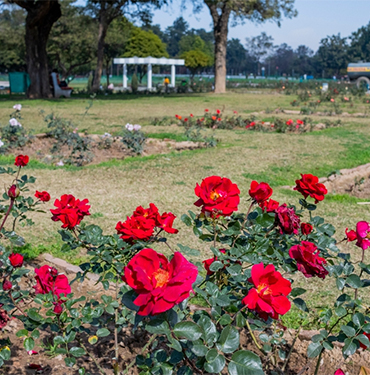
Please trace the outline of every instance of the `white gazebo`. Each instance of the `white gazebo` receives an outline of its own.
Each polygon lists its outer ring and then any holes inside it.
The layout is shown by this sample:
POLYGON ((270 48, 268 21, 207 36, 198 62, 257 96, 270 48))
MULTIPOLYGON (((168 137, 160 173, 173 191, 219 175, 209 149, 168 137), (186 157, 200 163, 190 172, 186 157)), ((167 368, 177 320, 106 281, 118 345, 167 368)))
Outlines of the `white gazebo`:
POLYGON ((172 59, 161 57, 163 58, 154 58, 150 56, 144 58, 134 56, 136 57, 124 58, 115 58, 113 62, 116 64, 123 64, 123 89, 127 88, 127 65, 132 64, 136 65, 143 64, 148 65, 148 69, 147 74, 148 74, 147 83, 147 87, 150 91, 152 88, 152 65, 171 65, 171 86, 175 88, 175 72, 176 74, 175 67, 177 65, 185 65, 185 59, 172 59))

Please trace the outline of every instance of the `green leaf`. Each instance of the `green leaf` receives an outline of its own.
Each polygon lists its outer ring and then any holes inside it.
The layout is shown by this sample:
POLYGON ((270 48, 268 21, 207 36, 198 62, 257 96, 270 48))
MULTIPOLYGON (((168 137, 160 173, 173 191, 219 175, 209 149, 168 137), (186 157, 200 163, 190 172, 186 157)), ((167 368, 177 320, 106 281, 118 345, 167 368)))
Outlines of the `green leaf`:
POLYGON ((182 347, 179 341, 178 341, 171 336, 169 336, 168 339, 170 343, 166 345, 172 348, 176 351, 180 352, 182 351, 182 347))
POLYGON ((152 319, 145 327, 148 332, 154 334, 164 334, 169 335, 170 333, 170 329, 168 324, 164 319, 160 318, 154 318, 156 319, 152 319))
POLYGON ((232 353, 239 348, 239 333, 237 329, 233 326, 228 325, 230 326, 225 327, 222 332, 220 336, 219 342, 217 344, 217 348, 223 352, 226 353, 232 353))
POLYGON ((246 319, 243 315, 242 312, 238 312, 236 316, 236 324, 239 328, 243 328, 246 324, 246 319))
POLYGON ((344 340, 344 346, 342 350, 342 351, 345 356, 349 356, 353 355, 356 351, 358 347, 356 343, 353 340, 353 338, 348 338, 344 340))
POLYGON ((344 286, 345 286, 345 282, 346 282, 344 278, 337 278, 336 281, 336 283, 338 290, 341 290, 339 291, 343 290, 344 286))
POLYGON ((83 348, 77 347, 72 347, 70 350, 70 354, 74 356, 75 357, 80 357, 86 354, 85 350, 83 348))
POLYGON ((301 310, 305 312, 309 312, 309 311, 305 302, 305 301, 300 298, 295 298, 293 301, 294 304, 301 310))
POLYGON ((54 336, 53 342, 54 340, 54 345, 60 345, 65 343, 65 341, 63 337, 61 336, 56 336, 55 338, 54 336))
POLYGON ((353 315, 352 320, 355 325, 360 328, 361 327, 365 324, 365 319, 362 313, 357 313, 353 315))
POLYGON ((41 315, 34 309, 30 309, 27 314, 29 318, 37 322, 41 322, 43 319, 41 315))
POLYGON ((217 330, 215 325, 212 321, 208 316, 203 316, 198 320, 198 325, 203 329, 204 337, 205 340, 208 345, 212 345, 217 339, 217 330))
POLYGON ((219 321, 219 325, 220 324, 223 326, 230 324, 232 321, 232 319, 230 315, 226 314, 225 313, 219 321))
POLYGON ((73 357, 68 357, 64 358, 65 363, 67 367, 73 367, 76 363, 76 359, 73 357))
POLYGON ((307 354, 308 358, 314 358, 318 356, 321 352, 323 350, 323 346, 318 342, 319 343, 310 343, 307 350, 307 354))
POLYGON ((97 330, 96 335, 99 337, 105 337, 109 335, 110 335, 110 331, 109 330, 105 328, 100 328, 102 329, 97 330))
POLYGON ((343 325, 342 324, 341 329, 347 337, 354 337, 356 334, 356 330, 354 328, 347 325, 343 325))
POLYGON ((38 330, 34 330, 31 334, 31 335, 34 339, 38 339, 40 336, 40 332, 38 330))
POLYGON ((24 329, 22 329, 20 330, 16 333, 17 338, 18 337, 27 337, 28 335, 28 330, 24 329))
POLYGON ((182 244, 177 244, 177 245, 179 248, 181 253, 188 256, 194 256, 199 257, 200 255, 200 251, 187 247, 189 246, 180 245, 182 244))
POLYGON ((347 314, 347 310, 342 306, 339 306, 339 307, 335 309, 335 313, 338 317, 342 317, 346 315, 347 314))
POLYGON ((1 359, 7 361, 5 360, 9 360, 11 356, 11 350, 7 347, 5 347, 1 349, 0 354, 1 359))
POLYGON ((81 375, 85 375, 85 368, 81 368, 78 370, 78 374, 81 375))
POLYGON ((260 359, 257 354, 245 350, 241 350, 234 353, 228 366, 228 370, 230 375, 264 375, 264 372, 262 368, 262 364, 260 359))
POLYGON ((190 217, 185 214, 184 213, 181 217, 181 221, 182 221, 186 224, 184 225, 191 226, 192 226, 192 221, 190 217))
POLYGON ((192 341, 198 340, 202 335, 202 330, 200 326, 195 323, 188 321, 183 321, 185 322, 180 322, 175 325, 173 331, 175 335, 176 336, 180 338, 185 338, 192 341))
POLYGON ((296 297, 305 293, 306 291, 306 289, 300 288, 296 287, 298 288, 293 288, 291 294, 289 294, 293 297, 296 297))
POLYGON ((222 262, 218 261, 214 261, 210 266, 210 270, 213 272, 217 272, 219 270, 224 268, 224 264, 222 262))
POLYGON ((348 276, 346 280, 347 284, 353 288, 357 289, 361 287, 362 285, 362 284, 361 280, 359 276, 355 274, 350 274, 352 275, 348 276))
POLYGON ((35 343, 34 339, 31 337, 27 337, 24 341, 23 345, 26 350, 26 351, 30 351, 33 350, 35 343))
POLYGON ((225 365, 225 359, 222 355, 218 354, 217 350, 216 349, 212 349, 207 353, 206 358, 207 362, 204 364, 204 368, 206 372, 213 373, 217 373, 221 372, 225 365))
POLYGON ((191 351, 198 357, 203 357, 207 354, 208 350, 208 349, 205 345, 201 344, 195 344, 191 347, 191 351))
POLYGON ((369 339, 366 335, 362 334, 361 334, 356 337, 363 345, 365 345, 368 349, 370 346, 370 341, 369 339))

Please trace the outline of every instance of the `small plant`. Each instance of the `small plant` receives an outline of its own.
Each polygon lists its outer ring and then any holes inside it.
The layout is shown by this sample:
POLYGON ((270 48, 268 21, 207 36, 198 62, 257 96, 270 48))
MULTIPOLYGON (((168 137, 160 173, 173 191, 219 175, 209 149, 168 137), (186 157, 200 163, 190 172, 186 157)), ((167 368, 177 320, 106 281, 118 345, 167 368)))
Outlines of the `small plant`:
POLYGON ((106 132, 105 134, 99 137, 100 139, 97 145, 98 149, 102 150, 103 149, 110 149, 115 141, 115 138, 110 134, 106 132))
POLYGON ((122 138, 121 140, 125 147, 134 153, 138 155, 142 154, 144 150, 144 146, 147 138, 141 130, 141 126, 139 125, 133 125, 128 123, 122 131, 122 138))
POLYGON ((131 85, 132 93, 136 94, 138 91, 138 79, 136 73, 134 73, 131 80, 131 85))

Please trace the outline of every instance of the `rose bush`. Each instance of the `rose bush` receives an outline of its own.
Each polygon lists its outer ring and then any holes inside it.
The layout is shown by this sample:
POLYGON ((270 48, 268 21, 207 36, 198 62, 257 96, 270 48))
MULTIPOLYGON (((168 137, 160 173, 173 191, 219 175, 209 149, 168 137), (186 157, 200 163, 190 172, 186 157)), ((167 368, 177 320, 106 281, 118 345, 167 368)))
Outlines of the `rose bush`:
MULTIPOLYGON (((176 216, 170 212, 161 213, 153 202, 146 208, 139 206, 127 220, 116 224, 116 233, 106 235, 98 225, 88 225, 83 221, 90 213, 89 201, 65 194, 55 201, 50 217, 51 221, 62 222, 60 233, 64 251, 83 247, 90 259, 81 266, 82 271, 76 275, 76 281, 84 282, 90 272, 98 274, 98 282, 108 292, 97 297, 83 296, 77 298, 67 277, 51 266, 45 265, 30 272, 24 265, 24 257, 15 250, 25 242, 14 229, 19 221, 32 225, 26 214, 51 199, 47 192, 36 192, 27 197, 28 185, 36 180, 25 175, 19 178, 20 172, 28 163, 18 164, 18 169, 0 167, 0 173, 11 177, 10 185, 1 202, 0 223, 0 277, 2 281, 0 293, 0 327, 4 327, 14 317, 25 325, 16 335, 22 338, 27 353, 33 353, 38 340, 46 335, 51 339, 55 353, 64 357, 66 365, 76 369, 80 375, 86 374, 84 363, 76 358, 90 356, 100 374, 107 372, 91 348, 103 337, 112 336, 111 367, 115 374, 126 373, 135 365, 142 374, 180 374, 184 375, 227 372, 231 374, 284 374, 293 351, 287 344, 281 319, 294 306, 301 311, 306 321, 319 321, 321 329, 308 347, 307 358, 317 358, 311 365, 312 373, 318 374, 323 352, 332 350, 335 342, 342 343, 343 358, 348 358, 361 348, 367 350, 370 346, 370 312, 363 291, 370 283, 366 277, 370 272, 370 265, 365 264, 365 253, 370 245, 370 224, 359 220, 355 232, 346 230, 343 241, 352 242, 361 253, 361 261, 353 262, 350 254, 340 251, 334 238, 335 228, 321 217, 313 215, 318 203, 325 199, 326 191, 315 176, 303 174, 295 187, 303 196, 296 206, 284 202, 280 204, 271 198, 273 191, 267 183, 253 181, 249 189, 250 199, 245 213, 240 212, 240 189, 230 179, 218 176, 207 177, 195 187, 195 205, 198 211, 182 215, 181 219, 202 243, 207 244, 214 257, 205 260, 197 266, 184 257, 200 257, 200 251, 179 244, 175 250, 169 241, 179 231, 173 227, 176 216), (304 299, 305 289, 296 285, 302 277, 333 280, 338 292, 337 299, 320 311, 310 310, 310 302, 304 299), (122 328, 127 326, 139 331, 148 341, 134 361, 128 364, 120 358, 119 340, 122 328), (240 342, 242 333, 256 349, 244 350, 240 342), (168 257, 154 249, 163 245, 168 257), (30 287, 24 280, 25 275, 32 281, 30 287), (305 201, 309 197, 314 198, 315 204, 305 201)), ((9 359, 12 352, 11 344, 4 341, 0 349, 0 365, 9 359)))

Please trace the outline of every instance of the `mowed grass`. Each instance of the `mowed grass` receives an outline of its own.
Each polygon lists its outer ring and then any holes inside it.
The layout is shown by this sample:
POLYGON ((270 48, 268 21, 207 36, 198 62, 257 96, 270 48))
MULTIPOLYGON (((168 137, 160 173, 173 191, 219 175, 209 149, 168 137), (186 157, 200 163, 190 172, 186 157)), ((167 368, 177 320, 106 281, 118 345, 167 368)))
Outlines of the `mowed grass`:
MULTIPOLYGON (((50 252, 77 264, 86 259, 85 253, 60 253, 61 240, 57 231, 61 224, 50 221, 49 209, 53 207, 52 201, 63 194, 72 194, 81 199, 88 198, 91 204, 91 216, 85 218, 85 222, 99 224, 108 233, 115 233, 115 226, 118 221, 123 220, 139 205, 148 206, 150 202, 156 203, 160 211, 172 211, 178 218, 173 225, 181 231, 176 235, 169 235, 169 242, 173 248, 179 243, 201 250, 202 257, 191 260, 198 262, 210 256, 211 252, 207 246, 196 239, 192 232, 180 220, 181 215, 189 210, 196 212, 194 186, 204 178, 211 175, 225 176, 237 183, 241 191, 240 211, 247 211, 248 187, 253 179, 270 183, 274 190, 273 198, 281 202, 297 204, 300 194, 286 188, 294 185, 295 179, 300 178, 300 173, 311 173, 321 177, 343 168, 350 168, 370 162, 370 137, 368 120, 363 118, 344 118, 340 127, 300 135, 250 132, 243 129, 233 130, 216 130, 215 135, 220 141, 219 146, 215 148, 141 157, 128 158, 122 161, 113 160, 102 164, 80 168, 72 167, 55 168, 32 160, 24 172, 38 178, 31 190, 48 190, 53 200, 45 205, 46 214, 38 213, 33 215, 36 225, 19 229, 29 243, 23 251, 31 258, 42 252, 50 252)), ((81 121, 79 128, 88 128, 90 132, 112 132, 127 122, 144 124, 144 132, 156 137, 183 140, 183 129, 176 126, 158 126, 148 125, 153 117, 159 117, 190 113, 201 114, 205 108, 213 109, 220 108, 231 114, 234 109, 243 114, 264 109, 268 106, 284 106, 288 108, 291 97, 268 92, 264 94, 252 94, 198 95, 187 97, 148 97, 124 100, 97 100, 83 121, 82 115, 88 100, 34 101, 22 101, 23 124, 40 132, 45 130, 45 124, 38 115, 38 110, 53 111, 62 116, 81 121)), ((326 199, 318 205, 317 215, 323 216, 337 228, 336 239, 343 240, 345 227, 353 228, 358 220, 370 220, 369 206, 356 204, 361 200, 345 195, 329 195, 326 199)), ((311 302, 311 307, 318 310, 335 296, 335 287, 316 279, 306 279, 302 277, 296 283, 309 290, 310 295, 315 295, 311 302)), ((0 120, 6 119, 14 102, 0 102, 0 120)), ((293 309, 286 322, 298 322, 299 314, 293 309)), ((10 165, 14 159, 10 156, 1 156, 0 165, 10 165)), ((357 260, 360 252, 352 245, 342 250, 351 252, 357 260)), ((11 182, 1 175, 1 183, 6 185, 11 182)), ((156 249, 167 253, 167 249, 157 244, 156 249)), ((324 119, 310 115, 317 122, 324 119)), ((368 264, 370 256, 366 254, 368 264)))

